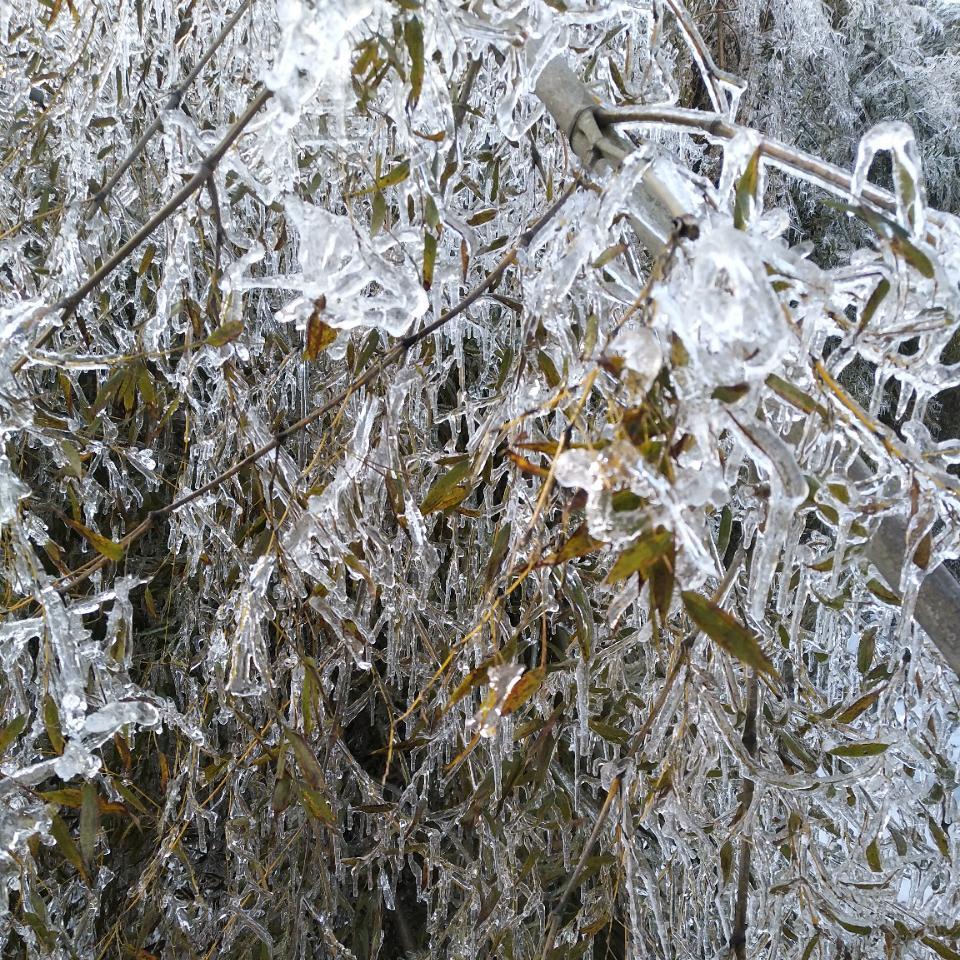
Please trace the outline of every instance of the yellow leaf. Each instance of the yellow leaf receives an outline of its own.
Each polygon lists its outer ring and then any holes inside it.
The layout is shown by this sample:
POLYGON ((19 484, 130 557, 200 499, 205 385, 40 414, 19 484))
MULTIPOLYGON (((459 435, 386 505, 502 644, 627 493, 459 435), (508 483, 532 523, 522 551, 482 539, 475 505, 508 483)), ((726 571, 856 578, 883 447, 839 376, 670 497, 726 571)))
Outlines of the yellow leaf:
POLYGON ((336 339, 338 334, 337 330, 327 324, 322 318, 322 313, 326 305, 326 298, 321 295, 314 303, 314 309, 307 322, 306 335, 306 344, 303 356, 305 360, 311 361, 316 360, 320 353, 329 347, 336 339))
POLYGON ((82 524, 64 516, 65 522, 73 529, 84 537, 102 555, 115 562, 119 562, 123 557, 125 549, 123 545, 101 535, 82 524))
POLYGON ((545 675, 545 668, 539 667, 527 671, 511 688, 503 703, 501 714, 508 715, 518 709, 531 698, 542 685, 545 675))

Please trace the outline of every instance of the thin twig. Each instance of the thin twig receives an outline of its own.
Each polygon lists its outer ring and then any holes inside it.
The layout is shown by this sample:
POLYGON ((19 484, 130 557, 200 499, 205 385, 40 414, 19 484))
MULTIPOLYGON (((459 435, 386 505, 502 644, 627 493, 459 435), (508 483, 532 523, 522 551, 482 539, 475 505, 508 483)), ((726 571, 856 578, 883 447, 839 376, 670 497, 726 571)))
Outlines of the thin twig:
MULTIPOLYGON (((69 318, 88 294, 109 276, 141 243, 178 210, 180 206, 204 185, 212 175, 218 162, 272 95, 271 91, 263 88, 218 144, 201 162, 197 171, 179 191, 158 211, 90 277, 73 292, 60 300, 51 307, 50 311, 61 311, 63 319, 69 318)), ((50 340, 57 328, 52 326, 32 345, 31 351, 38 349, 50 340)), ((14 374, 19 373, 30 357, 22 356, 11 368, 14 374)))
MULTIPOLYGON (((368 384, 415 346, 468 308, 499 282, 508 268, 516 262, 518 254, 530 244, 540 231, 558 212, 580 183, 575 179, 548 210, 522 234, 516 246, 505 254, 494 269, 457 304, 420 330, 404 337, 379 360, 370 366, 338 394, 287 428, 275 434, 272 439, 199 488, 160 508, 153 511, 119 542, 125 550, 142 537, 155 521, 173 513, 219 486, 279 446, 284 440, 295 435, 318 420, 332 409, 342 404, 355 392, 368 384)), ((69 589, 86 580, 109 561, 105 555, 90 561, 69 575, 54 582, 56 589, 69 589)), ((6 612, 16 609, 22 604, 18 604, 6 612)))
POLYGON ((161 110, 147 128, 121 164, 110 178, 91 198, 88 214, 98 205, 102 204, 124 174, 162 125, 165 112, 178 108, 185 93, 251 5, 254 0, 243 0, 240 6, 218 35, 197 62, 189 74, 168 94, 166 102, 161 110))
MULTIPOLYGON (((673 127, 689 130, 722 140, 729 140, 740 134, 757 132, 749 128, 732 123, 716 113, 666 106, 644 107, 597 107, 592 114, 600 127, 631 123, 673 127)), ((849 197, 853 177, 848 171, 774 139, 759 135, 758 148, 763 158, 794 175, 807 180, 836 195, 849 197)), ((888 192, 871 184, 865 183, 860 198, 884 212, 894 212, 897 208, 896 198, 888 192)), ((939 226, 943 220, 936 211, 928 211, 928 219, 939 226)))
MULTIPOLYGON (((752 843, 746 829, 741 837, 738 859, 738 882, 735 905, 734 918, 729 944, 737 960, 746 960, 746 939, 752 843)), ((757 752, 757 737, 756 730, 759 696, 759 683, 756 671, 752 671, 748 684, 747 702, 742 743, 751 757, 755 757, 757 752)), ((755 784, 751 779, 744 777, 739 806, 739 816, 746 817, 755 789, 755 784)))

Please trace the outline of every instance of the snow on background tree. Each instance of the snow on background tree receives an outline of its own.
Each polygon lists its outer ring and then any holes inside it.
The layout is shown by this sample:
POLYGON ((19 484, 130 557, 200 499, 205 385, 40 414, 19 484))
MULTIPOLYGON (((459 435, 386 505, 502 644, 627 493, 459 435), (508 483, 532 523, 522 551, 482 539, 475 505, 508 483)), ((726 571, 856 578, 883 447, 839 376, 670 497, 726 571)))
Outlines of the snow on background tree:
POLYGON ((935 415, 955 388, 960 235, 956 209, 957 17, 950 4, 700 4, 623 2, 254 0, 235 11, 195 2, 85 6, 63 0, 0 6, 0 285, 0 506, 5 614, 0 631, 0 942, 4 956, 404 957, 958 957, 958 655, 940 564, 957 556, 957 443, 935 415))

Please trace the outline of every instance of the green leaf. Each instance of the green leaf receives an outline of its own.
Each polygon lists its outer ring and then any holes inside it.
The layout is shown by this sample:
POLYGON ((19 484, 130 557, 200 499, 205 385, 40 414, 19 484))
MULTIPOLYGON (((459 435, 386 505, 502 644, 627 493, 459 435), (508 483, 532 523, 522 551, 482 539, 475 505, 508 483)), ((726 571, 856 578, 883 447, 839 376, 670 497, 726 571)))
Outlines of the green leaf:
POLYGON ((100 812, 97 789, 94 781, 88 781, 83 784, 80 820, 80 850, 83 861, 89 869, 93 867, 96 842, 100 827, 100 812))
POLYGON ((866 848, 866 860, 868 865, 872 872, 878 873, 882 872, 882 863, 878 843, 875 837, 866 848))
POLYGON ((404 24, 404 39, 411 59, 410 76, 411 89, 408 99, 408 108, 414 108, 418 102, 422 91, 425 72, 424 40, 422 25, 419 19, 415 16, 409 18, 404 24))
POLYGON ((859 324, 859 329, 862 330, 866 328, 880 305, 890 291, 890 283, 886 278, 882 278, 870 296, 862 312, 859 324))
POLYGON ((432 232, 426 231, 424 235, 424 244, 423 265, 422 284, 425 290, 430 290, 432 286, 437 252, 437 238, 432 232))
POLYGON ((44 696, 43 707, 43 719, 46 732, 55 753, 61 756, 65 746, 65 741, 62 733, 57 705, 52 696, 48 694, 44 696))
POLYGON ((713 390, 711 397, 724 403, 730 404, 735 403, 744 397, 749 391, 749 385, 744 383, 727 386, 719 386, 713 390))
POLYGON ((720 520, 717 539, 717 549, 720 557, 724 557, 729 545, 732 528, 732 511, 729 505, 725 505, 722 510, 720 520))
POLYGON ((454 466, 432 484, 420 507, 421 513, 425 516, 435 512, 451 509, 463 501, 469 495, 470 489, 469 482, 471 471, 471 465, 469 460, 465 460, 454 466))
POLYGON ((896 236, 890 241, 892 249, 927 279, 933 279, 935 270, 932 262, 926 254, 905 237, 896 236))
POLYGON ((314 790, 322 790, 325 785, 325 777, 323 768, 317 758, 313 749, 301 735, 288 727, 286 731, 288 741, 291 746, 304 779, 310 788, 314 790))
POLYGON ((612 724, 593 719, 588 720, 589 729, 605 740, 609 742, 624 746, 629 742, 630 736, 626 731, 612 724))
POLYGON ((26 726, 27 716, 23 714, 18 715, 0 730, 0 758, 2 758, 8 748, 17 738, 26 726))
POLYGON ((329 826, 336 826, 336 815, 328 802, 319 791, 305 786, 302 790, 302 798, 304 807, 311 816, 329 826))
POLYGON ((823 419, 827 417, 828 410, 813 398, 789 382, 774 374, 770 374, 765 381, 766 385, 785 401, 806 413, 818 413, 823 419))
POLYGON ((54 813, 51 818, 51 834, 54 839, 56 847, 61 856, 76 868, 82 877, 86 880, 86 873, 80 851, 72 837, 66 823, 58 814, 54 813))
POLYGON ((696 625, 719 646, 728 653, 760 672, 776 677, 778 672, 764 653, 756 636, 729 614, 710 600, 692 591, 683 591, 682 598, 687 612, 696 625))
POLYGON ((889 589, 879 579, 873 578, 866 583, 866 588, 879 599, 886 603, 897 606, 901 605, 902 600, 899 594, 889 589))
POLYGON ((758 147, 753 154, 748 162, 743 174, 738 180, 735 191, 734 216, 734 226, 739 230, 745 229, 756 206, 759 180, 760 162, 761 153, 758 147))
POLYGON ((857 667, 861 675, 865 675, 869 672, 875 652, 876 640, 878 630, 876 626, 866 629, 862 634, 858 645, 857 658, 857 667))
POLYGON ((98 552, 112 561, 119 562, 123 557, 125 548, 122 544, 102 536, 84 525, 64 516, 64 521, 73 529, 84 537, 98 552))
POLYGON ((646 579, 648 573, 653 564, 670 551, 673 540, 672 532, 663 529, 644 535, 621 553, 605 581, 609 584, 614 584, 638 572, 646 579))
POLYGON ((242 321, 237 320, 229 321, 223 323, 210 334, 205 341, 209 346, 220 347, 238 338, 243 332, 244 327, 242 321))
POLYGON ((881 693, 883 688, 881 687, 867 693, 857 699, 836 716, 836 722, 846 724, 850 723, 860 715, 876 703, 881 693))
POLYGON ((862 742, 864 743, 847 744, 832 748, 827 752, 832 755, 843 758, 857 758, 875 756, 882 754, 889 748, 890 744, 879 742, 862 742))
POLYGON ((921 942, 932 950, 940 957, 944 960, 960 960, 960 952, 959 952, 946 944, 930 936, 921 937, 921 942))

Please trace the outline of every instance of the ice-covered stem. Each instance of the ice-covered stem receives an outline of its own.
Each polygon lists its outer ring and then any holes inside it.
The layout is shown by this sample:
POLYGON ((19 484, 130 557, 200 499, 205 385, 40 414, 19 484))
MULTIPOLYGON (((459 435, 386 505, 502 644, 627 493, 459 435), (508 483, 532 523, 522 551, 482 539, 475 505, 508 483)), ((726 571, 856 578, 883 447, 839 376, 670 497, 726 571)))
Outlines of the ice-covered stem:
POLYGON ((178 108, 186 91, 192 84, 249 8, 253 0, 243 0, 240 6, 200 58, 187 76, 176 86, 169 93, 165 104, 117 169, 101 188, 90 199, 90 212, 105 201, 122 176, 143 150, 162 125, 164 116, 167 111, 178 108))
MULTIPOLYGON (((539 76, 535 91, 585 167, 600 174, 617 167, 632 150, 632 145, 608 129, 601 130, 594 118, 599 107, 596 100, 561 56, 550 61, 539 76)), ((637 192, 636 199, 642 213, 642 218, 631 217, 631 223, 644 245, 654 253, 663 249, 671 232, 671 219, 687 211, 661 181, 652 166, 644 174, 642 189, 637 192)))
MULTIPOLYGON (((738 877, 733 924, 729 944, 737 960, 746 960, 746 941, 749 888, 749 879, 751 864, 752 841, 748 830, 744 829, 741 839, 738 857, 738 877)), ((757 672, 753 671, 748 682, 746 713, 742 738, 743 746, 751 757, 755 757, 757 752, 757 721, 759 697, 759 686, 757 672)), ((742 817, 746 818, 755 790, 755 782, 744 776, 739 804, 742 817)))
MULTIPOLYGON (((149 530, 155 520, 160 520, 219 487, 246 468, 275 450, 286 440, 294 436, 346 401, 351 395, 371 382, 385 370, 403 357, 415 346, 467 309, 501 281, 507 269, 516 263, 519 253, 528 247, 542 229, 552 220, 576 189, 581 181, 574 179, 546 212, 521 234, 519 242, 501 258, 496 267, 459 302, 419 330, 402 337, 387 353, 373 363, 340 392, 285 429, 275 434, 273 438, 200 487, 153 511, 120 541, 125 551, 149 530)), ((107 556, 100 556, 55 582, 57 589, 69 589, 84 581, 109 562, 107 556)), ((18 609, 19 604, 6 612, 18 609)))
MULTIPOLYGON (((535 90, 583 163, 600 173, 611 161, 612 147, 622 148, 624 141, 609 129, 623 122, 688 129, 720 140, 729 140, 747 129, 730 122, 718 114, 668 106, 612 108, 599 105, 562 57, 557 57, 544 70, 535 90)), ((960 620, 960 584, 945 567, 940 566, 925 576, 913 614, 954 671, 960 676, 960 640, 955 629, 960 620)), ((792 174, 842 196, 849 196, 852 174, 840 168, 773 139, 761 137, 758 144, 764 158, 792 174)), ((867 545, 867 555, 890 587, 897 588, 904 558, 905 526, 900 520, 884 519, 867 545)), ((650 169, 638 189, 644 209, 677 216, 691 212, 656 173, 650 169)), ((897 211, 897 197, 869 183, 865 184, 860 199, 884 212, 897 211)), ((640 239, 654 255, 664 247, 664 239, 631 218, 640 239)), ((868 466, 859 457, 851 473, 862 479, 870 475, 868 466)), ((928 214, 928 222, 942 223, 935 211, 928 214)))
MULTIPOLYGON (((730 122, 719 114, 670 106, 602 107, 593 110, 593 119, 602 127, 630 123, 682 129, 701 134, 714 139, 727 141, 750 130, 751 134, 756 135, 754 130, 730 122)), ((853 178, 850 172, 776 140, 759 135, 758 148, 764 159, 794 176, 808 181, 831 193, 846 198, 850 196, 853 178)), ((897 213, 897 201, 894 195, 867 182, 860 193, 861 200, 883 212, 897 213)), ((929 218, 935 223, 943 222, 934 211, 929 218)))
MULTIPOLYGON (((159 227, 181 207, 190 197, 207 183, 220 160, 272 95, 271 91, 264 88, 251 102, 247 108, 213 150, 203 158, 196 172, 178 192, 162 207, 124 244, 105 261, 102 266, 75 290, 55 303, 51 309, 61 312, 64 321, 73 314, 81 302, 122 263, 159 227)), ((51 327, 31 346, 31 352, 43 346, 50 339, 57 328, 51 327)), ((13 373, 19 373, 30 357, 24 355, 12 367, 13 373)))
POLYGON ((676 18, 678 26, 700 71, 704 84, 715 110, 722 111, 726 105, 723 83, 732 88, 743 88, 744 84, 741 79, 718 67, 714 62, 710 50, 685 6, 682 0, 666 0, 666 4, 676 18))

